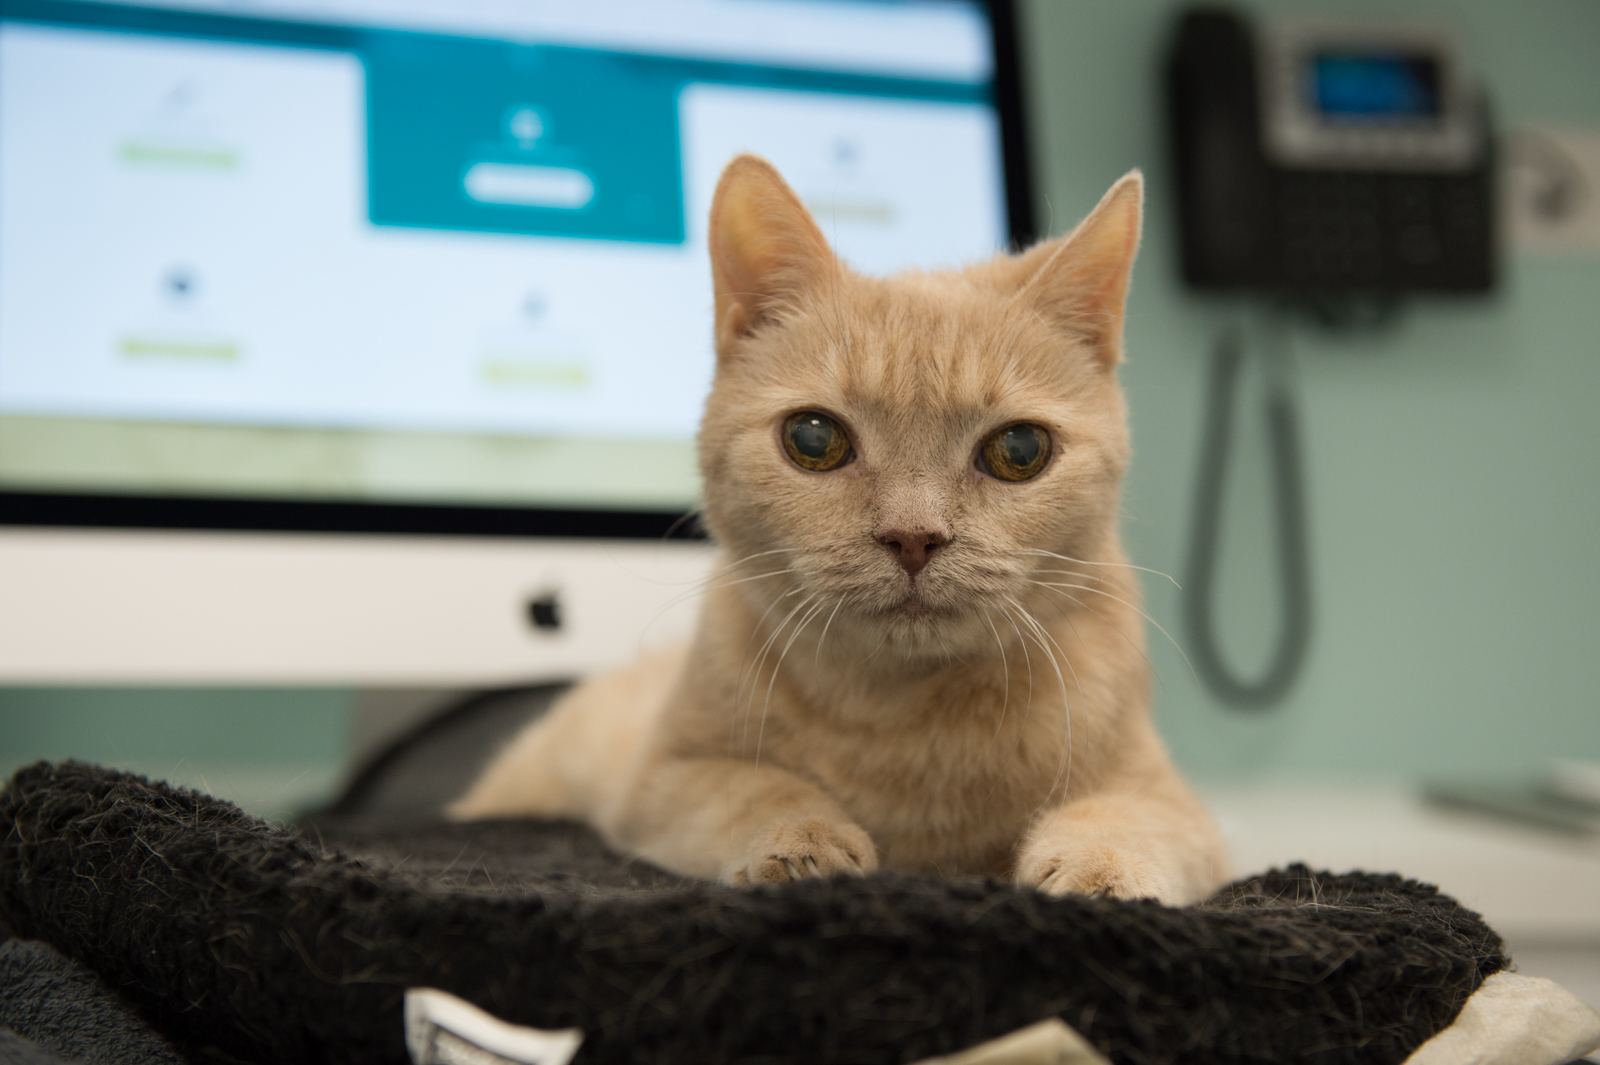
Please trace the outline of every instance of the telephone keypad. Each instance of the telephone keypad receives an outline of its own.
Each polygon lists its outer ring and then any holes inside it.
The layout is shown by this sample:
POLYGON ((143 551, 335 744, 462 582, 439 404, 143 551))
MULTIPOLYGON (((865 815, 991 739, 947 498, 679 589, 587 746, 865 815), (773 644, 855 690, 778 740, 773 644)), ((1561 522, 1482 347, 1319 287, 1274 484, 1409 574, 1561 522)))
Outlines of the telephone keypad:
POLYGON ((1471 289, 1487 286, 1489 233, 1483 208, 1488 194, 1484 173, 1441 175, 1280 171, 1276 174, 1280 257, 1276 278, 1262 278, 1262 283, 1311 288, 1390 290, 1400 288, 1471 289))

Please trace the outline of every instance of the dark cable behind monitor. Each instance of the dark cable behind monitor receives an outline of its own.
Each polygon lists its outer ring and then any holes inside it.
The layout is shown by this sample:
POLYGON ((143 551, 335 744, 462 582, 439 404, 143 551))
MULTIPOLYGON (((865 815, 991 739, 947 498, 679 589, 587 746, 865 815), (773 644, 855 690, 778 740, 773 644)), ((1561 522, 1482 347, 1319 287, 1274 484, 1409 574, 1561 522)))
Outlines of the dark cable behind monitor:
POLYGON ((385 743, 355 768, 340 795, 325 808, 315 812, 320 816, 356 816, 370 813, 374 797, 387 778, 405 759, 422 750, 432 741, 507 702, 539 700, 548 703, 569 686, 565 681, 503 687, 472 691, 453 700, 385 743))

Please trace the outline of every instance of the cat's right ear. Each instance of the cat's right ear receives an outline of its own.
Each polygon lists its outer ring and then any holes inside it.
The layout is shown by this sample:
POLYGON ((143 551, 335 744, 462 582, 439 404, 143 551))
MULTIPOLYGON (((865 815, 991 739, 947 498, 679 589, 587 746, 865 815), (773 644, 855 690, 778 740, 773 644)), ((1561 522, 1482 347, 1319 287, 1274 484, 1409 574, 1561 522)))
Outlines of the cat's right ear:
POLYGON ((819 229, 801 201, 769 162, 755 155, 742 154, 727 165, 718 184, 710 215, 709 238, 715 294, 716 344, 719 355, 729 351, 738 340, 755 329, 766 315, 802 290, 833 276, 840 266, 819 229))
POLYGON ((1143 177, 1136 169, 1117 181, 1094 209, 1072 232, 1055 240, 1042 243, 1012 261, 1023 278, 1020 292, 1061 329, 1086 339, 1104 366, 1115 367, 1121 359, 1123 324, 1130 277, 1139 242, 1142 221, 1143 177))

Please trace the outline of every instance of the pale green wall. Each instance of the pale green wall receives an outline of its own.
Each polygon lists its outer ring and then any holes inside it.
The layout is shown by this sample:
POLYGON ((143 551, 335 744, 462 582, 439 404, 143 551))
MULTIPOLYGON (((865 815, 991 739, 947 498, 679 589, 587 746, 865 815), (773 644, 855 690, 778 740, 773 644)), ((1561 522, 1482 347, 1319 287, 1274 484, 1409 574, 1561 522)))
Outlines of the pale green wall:
MULTIPOLYGON (((1314 645, 1303 683, 1284 710, 1249 718, 1218 708, 1199 690, 1177 653, 1153 632, 1159 715, 1181 761, 1197 774, 1348 771, 1522 773, 1556 754, 1600 756, 1600 569, 1592 555, 1600 538, 1600 265, 1510 260, 1503 292, 1487 302, 1421 302, 1394 334, 1347 346, 1299 337, 1317 596, 1314 645)), ((1175 283, 1170 195, 1160 133, 1155 71, 1173 6, 1153 0, 1031 1, 1024 8, 1041 200, 1058 231, 1080 216, 1121 171, 1141 165, 1151 180, 1150 222, 1132 299, 1127 369, 1138 451, 1126 498, 1127 537, 1137 562, 1178 574, 1188 517, 1206 343, 1225 311, 1189 297, 1175 283)), ((0 690, 0 767, 39 757, 79 757, 152 767, 270 765, 278 779, 320 770, 339 756, 349 701, 343 692, 0 690)), ((1457 25, 1487 81, 1502 121, 1600 123, 1600 4, 1592 0, 1467 3, 1323 3, 1316 10, 1412 12, 1445 18, 1457 25)), ((1259 659, 1271 634, 1270 556, 1260 443, 1246 438, 1224 568, 1223 637, 1243 663, 1259 659)), ((1182 640, 1174 590, 1153 582, 1149 597, 1155 618, 1182 640)))
POLYGON ((337 760, 342 750, 349 699, 344 691, 320 689, 269 690, 212 689, 0 688, 0 759, 26 751, 38 757, 147 762, 183 757, 215 761, 289 762, 310 757, 337 760))
POLYGON ((60 760, 73 758, 130 770, 175 783, 204 788, 262 816, 283 817, 326 796, 339 783, 350 705, 348 692, 322 689, 263 690, 224 689, 0 688, 0 778, 37 759, 60 760))
MULTIPOLYGON (((1198 775, 1364 771, 1416 774, 1529 773, 1554 755, 1600 757, 1600 564, 1600 263, 1510 260, 1501 292, 1489 300, 1420 300, 1394 332, 1349 344, 1297 332, 1314 560, 1316 615, 1312 652, 1301 685, 1281 710, 1257 718, 1222 709, 1203 693, 1172 646, 1152 631, 1159 717, 1180 761, 1198 775)), ((1135 561, 1181 576, 1209 338, 1231 309, 1187 296, 1176 281, 1174 218, 1156 75, 1176 5, 1156 0, 1030 1, 1024 8, 1040 202, 1058 232, 1075 221, 1122 171, 1139 165, 1151 181, 1146 236, 1129 311, 1127 382, 1137 452, 1125 499, 1126 536, 1135 561)), ((1486 81, 1501 123, 1600 123, 1600 4, 1591 0, 1263 3, 1257 9, 1418 15, 1450 21, 1486 81)), ((1258 433, 1246 439, 1232 473, 1232 523, 1223 557, 1220 619, 1224 642, 1242 665, 1264 661, 1275 615, 1264 453, 1258 433)), ((1182 641, 1178 592, 1157 581, 1147 585, 1153 616, 1182 641)))

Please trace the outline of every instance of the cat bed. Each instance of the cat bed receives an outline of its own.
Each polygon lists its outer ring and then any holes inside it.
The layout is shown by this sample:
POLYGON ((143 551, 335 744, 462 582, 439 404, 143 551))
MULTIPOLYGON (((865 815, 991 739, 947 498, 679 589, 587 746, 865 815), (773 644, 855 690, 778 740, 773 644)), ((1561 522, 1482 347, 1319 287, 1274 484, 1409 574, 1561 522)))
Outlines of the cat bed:
POLYGON ((1396 1063, 1453 1020, 1470 994, 1507 963, 1499 937, 1476 916, 1433 888, 1393 876, 1314 873, 1299 866, 1232 884, 1198 907, 1167 908, 1150 901, 1050 897, 997 882, 888 875, 745 890, 688 881, 609 853, 586 827, 568 824, 502 823, 401 827, 334 821, 309 836, 266 824, 217 799, 90 765, 41 763, 18 772, 0 796, 0 916, 18 936, 45 942, 99 974, 191 1060, 404 1063, 403 992, 422 985, 453 993, 513 1023, 586 1032, 577 1062, 905 1063, 962 1049, 1052 1016, 1065 1020, 1115 1063, 1307 1062, 1396 1063))

